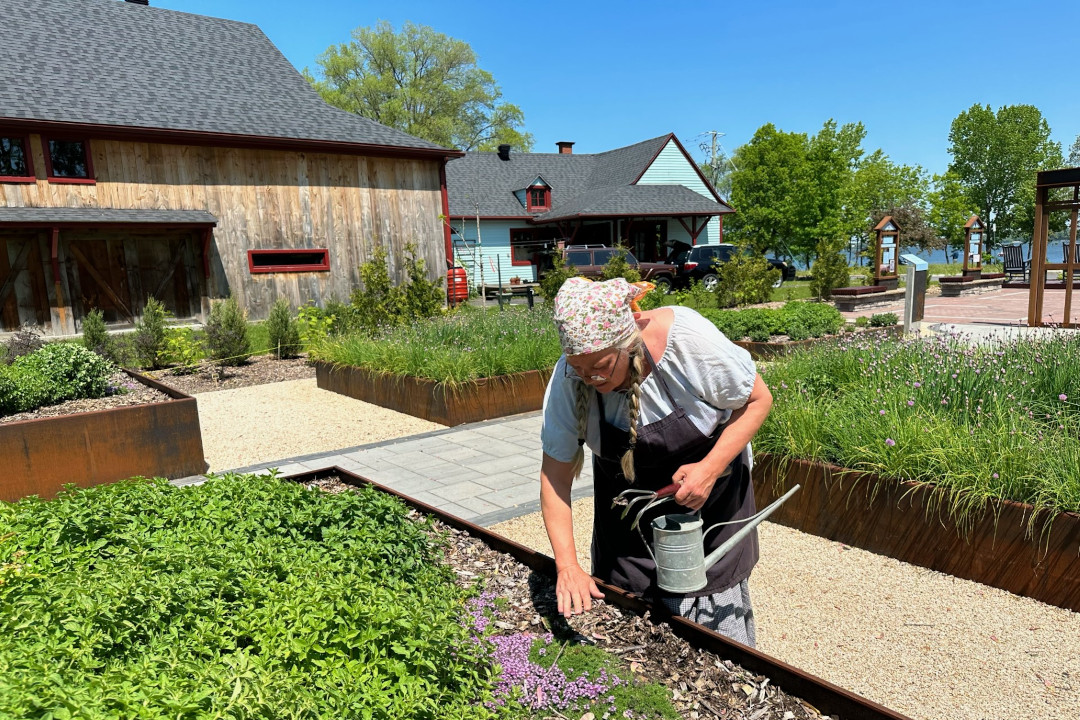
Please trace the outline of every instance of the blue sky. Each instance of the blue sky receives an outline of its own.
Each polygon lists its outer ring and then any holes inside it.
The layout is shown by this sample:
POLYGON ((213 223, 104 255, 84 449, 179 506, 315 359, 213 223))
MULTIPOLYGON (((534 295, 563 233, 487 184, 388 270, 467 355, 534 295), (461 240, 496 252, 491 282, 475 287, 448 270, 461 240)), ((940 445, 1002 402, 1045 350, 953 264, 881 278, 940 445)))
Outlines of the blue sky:
POLYGON ((673 131, 698 159, 702 132, 716 130, 726 134, 719 141, 729 152, 750 139, 759 126, 770 121, 784 131, 815 133, 829 117, 840 123, 862 121, 868 130, 864 149, 880 148, 895 161, 943 173, 948 163, 948 133, 951 120, 974 103, 991 105, 1032 104, 1041 109, 1064 153, 1080 132, 1080 94, 1076 90, 1075 36, 1080 24, 1080 1, 1066 0, 1038 3, 911 1, 906 3, 745 1, 740 3, 549 1, 545 3, 419 2, 374 3, 339 0, 150 0, 154 6, 250 22, 259 26, 297 68, 316 67, 316 58, 331 45, 348 41, 352 30, 384 19, 398 27, 408 19, 469 43, 478 55, 478 64, 493 74, 508 101, 521 106, 537 151, 554 152, 556 140, 574 140, 576 152, 600 152, 673 131))

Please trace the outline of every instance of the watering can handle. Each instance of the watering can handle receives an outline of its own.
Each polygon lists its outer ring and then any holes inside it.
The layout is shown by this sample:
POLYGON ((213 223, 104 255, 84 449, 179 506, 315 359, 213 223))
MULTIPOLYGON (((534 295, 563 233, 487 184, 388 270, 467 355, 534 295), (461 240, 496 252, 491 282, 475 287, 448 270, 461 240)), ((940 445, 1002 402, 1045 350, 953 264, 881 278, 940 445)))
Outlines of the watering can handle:
POLYGON ((782 497, 767 507, 758 512, 753 515, 746 518, 716 523, 704 530, 702 534, 702 539, 711 531, 722 526, 755 521, 759 518, 763 520, 792 495, 796 491, 800 488, 800 485, 795 485, 782 497))

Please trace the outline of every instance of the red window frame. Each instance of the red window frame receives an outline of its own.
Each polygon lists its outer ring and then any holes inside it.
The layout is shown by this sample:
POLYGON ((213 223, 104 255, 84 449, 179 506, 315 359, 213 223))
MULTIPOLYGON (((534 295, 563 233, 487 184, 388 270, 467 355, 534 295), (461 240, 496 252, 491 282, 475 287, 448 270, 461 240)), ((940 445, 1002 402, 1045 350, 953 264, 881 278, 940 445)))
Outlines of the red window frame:
POLYGON ((27 170, 28 174, 24 176, 6 176, 0 175, 0 182, 9 183, 29 183, 36 182, 36 176, 34 170, 32 153, 30 139, 29 135, 18 133, 8 133, 0 130, 0 138, 17 139, 22 140, 24 155, 26 159, 27 170))
POLYGON ((96 184, 89 138, 81 137, 49 136, 42 136, 43 153, 45 161, 46 175, 49 182, 59 184, 96 184), (50 141, 65 142, 81 142, 83 146, 87 171, 87 178, 58 177, 53 175, 50 141))
POLYGON ((546 210, 550 209, 550 188, 538 185, 526 188, 527 210, 531 211, 538 210, 546 210), (541 192, 542 204, 534 203, 534 198, 533 193, 541 192))
POLYGON ((527 260, 525 261, 516 260, 514 252, 515 242, 532 242, 535 240, 536 230, 529 228, 514 228, 509 230, 510 238, 510 257, 512 266, 526 266, 531 267, 533 263, 527 260))
POLYGON ((254 249, 248 251, 248 257, 249 271, 253 274, 295 272, 330 271, 329 252, 327 248, 288 248, 286 249, 254 249), (312 255, 312 261, 298 264, 294 261, 289 263, 284 256, 290 255, 312 255), (263 259, 270 260, 275 256, 279 256, 282 262, 267 263, 263 265, 263 259), (258 257, 259 264, 255 264, 258 257))

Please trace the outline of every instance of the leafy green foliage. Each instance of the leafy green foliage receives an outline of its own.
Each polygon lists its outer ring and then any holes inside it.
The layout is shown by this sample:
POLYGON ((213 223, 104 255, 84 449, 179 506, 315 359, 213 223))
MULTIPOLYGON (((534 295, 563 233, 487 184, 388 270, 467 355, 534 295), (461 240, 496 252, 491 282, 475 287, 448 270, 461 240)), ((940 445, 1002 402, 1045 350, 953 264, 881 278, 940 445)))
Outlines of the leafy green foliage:
POLYGON ((772 295, 773 286, 780 277, 781 271, 771 267, 765 257, 745 251, 734 253, 728 261, 716 264, 719 281, 716 291, 718 305, 722 307, 743 306, 768 302, 772 295))
POLYGON ((791 302, 778 309, 762 308, 748 308, 740 310, 711 310, 699 311, 727 337, 732 340, 749 339, 756 342, 767 342, 774 336, 786 336, 792 340, 821 337, 838 333, 844 322, 842 314, 832 305, 812 302, 791 302))
POLYGON ((868 324, 872 327, 884 327, 896 325, 898 321, 898 316, 894 313, 878 313, 870 316, 868 324))
POLYGON ((531 135, 520 130, 525 118, 518 106, 500 101, 502 94, 492 75, 476 65, 476 55, 467 43, 437 32, 427 26, 405 22, 399 34, 386 20, 374 26, 355 29, 350 42, 331 47, 318 58, 322 79, 318 80, 305 68, 305 76, 328 103, 441 145, 466 150, 494 150, 500 144, 508 144, 522 151, 530 151, 533 140, 531 135))
POLYGON ((953 119, 949 135, 951 162, 949 169, 987 224, 987 248, 997 247, 1002 237, 1032 238, 1034 230, 1034 185, 1032 181, 1037 171, 1061 167, 1064 162, 1060 143, 1050 139, 1051 129, 1038 109, 1031 105, 1002 106, 996 113, 989 107, 976 104, 953 119))
POLYGON ((310 301, 299 309, 297 319, 298 330, 303 347, 310 350, 316 347, 327 339, 338 324, 338 316, 328 310, 320 309, 310 301))
POLYGON ((210 314, 205 326, 205 345, 210 357, 221 366, 236 366, 245 363, 251 354, 246 313, 232 296, 224 300, 213 302, 210 314))
POLYGON ((403 285, 393 283, 388 265, 388 256, 385 248, 377 247, 371 260, 362 264, 359 269, 362 287, 352 293, 349 329, 374 334, 383 328, 406 324, 443 313, 443 296, 441 285, 442 278, 432 281, 427 276, 424 260, 417 255, 416 245, 410 243, 405 245, 404 269, 406 281, 403 285))
POLYGON ((104 357, 109 357, 109 336, 106 330, 103 313, 100 309, 93 309, 83 318, 83 343, 86 348, 104 357))
POLYGON ((820 241, 817 248, 817 258, 812 267, 813 278, 811 282, 811 292, 817 297, 828 300, 834 289, 847 286, 849 279, 849 271, 846 258, 843 253, 844 241, 835 239, 820 241))
POLYGON ((18 357, 10 366, 0 366, 0 414, 10 414, 30 411, 40 407, 75 399, 103 397, 106 393, 108 379, 114 369, 111 363, 81 345, 73 343, 50 343, 30 354, 18 357))
POLYGON ((577 276, 576 268, 572 265, 567 265, 561 252, 555 252, 552 258, 554 266, 540 278, 539 293, 547 303, 552 303, 559 290, 568 279, 577 276))
POLYGON ((0 646, 0 717, 177 718, 184 720, 343 717, 398 718, 490 718, 495 714, 484 705, 492 696, 491 669, 461 618, 464 599, 452 572, 438 560, 440 550, 398 500, 367 487, 354 493, 326 494, 268 477, 225 475, 197 487, 177 488, 163 480, 129 481, 66 493, 52 502, 30 499, 0 507, 0 631, 7 640, 0 646))
POLYGON ((133 338, 134 351, 140 368, 161 368, 160 359, 166 340, 166 326, 168 314, 163 304, 151 295, 147 300, 142 316, 137 322, 133 338))
POLYGON ((672 294, 673 303, 693 308, 697 310, 716 309, 718 304, 717 292, 708 290, 701 282, 692 278, 687 289, 676 292, 672 294))
POLYGON ((427 378, 449 384, 531 370, 550 371, 562 353, 550 312, 545 307, 532 310, 517 306, 506 308, 501 312, 463 306, 450 314, 388 329, 373 337, 360 333, 334 337, 312 349, 312 357, 326 362, 366 368, 374 372, 427 378))
POLYGON ((289 302, 283 298, 279 298, 272 307, 266 322, 270 350, 277 359, 295 357, 301 351, 301 341, 299 327, 296 320, 293 316, 289 302))
POLYGON ((616 246, 613 250, 612 256, 604 266, 602 272, 602 280, 609 280, 617 278, 622 278, 631 283, 641 281, 641 273, 627 262, 628 251, 622 247, 616 246))
POLYGON ((178 375, 191 373, 195 371, 202 356, 201 343, 196 340, 194 333, 190 328, 167 328, 165 342, 160 354, 161 364, 171 366, 170 372, 178 375))

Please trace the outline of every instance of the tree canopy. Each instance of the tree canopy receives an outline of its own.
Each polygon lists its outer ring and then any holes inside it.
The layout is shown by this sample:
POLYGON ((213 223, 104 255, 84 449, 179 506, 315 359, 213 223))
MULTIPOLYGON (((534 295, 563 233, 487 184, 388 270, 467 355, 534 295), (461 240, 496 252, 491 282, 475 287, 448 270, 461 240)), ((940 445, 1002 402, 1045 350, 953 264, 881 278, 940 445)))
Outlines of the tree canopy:
POLYGON ((317 59, 321 76, 318 80, 306 68, 304 74, 328 103, 441 145, 466 150, 491 150, 504 143, 522 151, 532 150, 532 135, 523 131, 524 114, 516 105, 500 101, 502 93, 491 74, 476 65, 476 55, 468 43, 449 37, 426 26, 406 22, 399 33, 385 20, 374 26, 355 29, 350 42, 331 47, 317 59))
POLYGON ((991 248, 1004 238, 1015 237, 1030 239, 1033 233, 1034 184, 1036 171, 1060 167, 1063 163, 1060 143, 1050 140, 1050 127, 1038 109, 1030 105, 1004 106, 995 113, 990 107, 976 104, 953 120, 949 134, 951 161, 949 169, 968 197, 979 209, 981 217, 987 225, 987 240, 991 248))
POLYGON ((1067 163, 1068 167, 1080 167, 1080 136, 1079 134, 1070 148, 1067 163))

